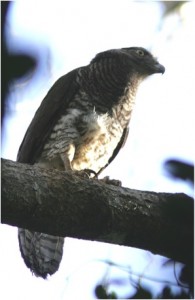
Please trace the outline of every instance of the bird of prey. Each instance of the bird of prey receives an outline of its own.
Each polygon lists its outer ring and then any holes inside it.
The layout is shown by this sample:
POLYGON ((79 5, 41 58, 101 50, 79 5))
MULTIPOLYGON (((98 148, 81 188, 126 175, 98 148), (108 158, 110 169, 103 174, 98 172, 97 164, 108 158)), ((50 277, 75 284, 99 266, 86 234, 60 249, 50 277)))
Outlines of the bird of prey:
MULTIPOLYGON (((61 77, 55 82, 42 102, 29 126, 19 149, 17 161, 23 163, 36 164, 44 168, 55 168, 61 170, 71 170, 76 171, 91 170, 97 175, 115 158, 126 140, 129 122, 131 117, 137 90, 139 85, 146 77, 155 73, 164 73, 165 69, 147 50, 141 47, 132 47, 104 51, 98 54, 92 60, 89 65, 78 68, 61 77)), ((19 228, 19 245, 22 256, 26 264, 36 276, 46 278, 49 273, 51 275, 57 271, 62 257, 64 238, 19 228)))

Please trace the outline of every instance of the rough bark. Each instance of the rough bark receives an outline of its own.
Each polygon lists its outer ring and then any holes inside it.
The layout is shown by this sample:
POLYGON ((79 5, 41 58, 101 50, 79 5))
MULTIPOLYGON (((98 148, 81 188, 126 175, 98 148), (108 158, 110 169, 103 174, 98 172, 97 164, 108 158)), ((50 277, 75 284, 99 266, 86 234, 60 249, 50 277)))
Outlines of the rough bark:
POLYGON ((193 258, 193 211, 193 199, 184 194, 159 193, 147 191, 140 191, 106 184, 95 179, 85 179, 68 172, 62 172, 55 170, 46 170, 35 166, 13 162, 8 160, 2 160, 2 223, 47 233, 54 235, 65 236, 135 247, 145 249, 157 254, 163 255, 178 261, 185 263, 191 263, 193 258))

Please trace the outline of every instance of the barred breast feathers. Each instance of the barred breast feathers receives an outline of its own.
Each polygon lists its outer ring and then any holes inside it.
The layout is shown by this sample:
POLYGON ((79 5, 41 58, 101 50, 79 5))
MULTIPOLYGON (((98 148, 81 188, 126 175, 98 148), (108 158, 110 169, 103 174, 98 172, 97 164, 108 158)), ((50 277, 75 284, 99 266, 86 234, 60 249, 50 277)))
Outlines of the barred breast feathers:
MULTIPOLYGON (((79 91, 72 100, 70 105, 54 127, 50 136, 44 148, 41 158, 45 159, 54 160, 59 153, 66 153, 72 163, 73 169, 81 170, 84 168, 91 168, 95 171, 99 171, 108 161, 119 141, 123 133, 123 129, 127 127, 130 119, 134 104, 136 93, 140 80, 135 76, 131 76, 131 81, 124 76, 118 77, 116 67, 108 60, 107 64, 105 63, 103 68, 97 64, 88 69, 82 68, 78 71, 77 81, 80 86, 79 91), (95 81, 95 86, 88 84, 95 81), (108 68, 109 72, 105 72, 108 68)), ((118 73, 122 72, 119 67, 118 73)))
POLYGON ((80 81, 80 84, 85 91, 85 95, 87 94, 90 98, 90 103, 94 105, 98 114, 106 113, 107 112, 119 121, 123 128, 128 124, 130 116, 134 106, 137 89, 139 85, 144 78, 144 76, 141 76, 133 70, 130 72, 124 69, 124 67, 120 65, 118 61, 113 60, 112 58, 109 58, 100 63, 97 62, 93 64, 86 69, 79 69, 77 80, 80 81))

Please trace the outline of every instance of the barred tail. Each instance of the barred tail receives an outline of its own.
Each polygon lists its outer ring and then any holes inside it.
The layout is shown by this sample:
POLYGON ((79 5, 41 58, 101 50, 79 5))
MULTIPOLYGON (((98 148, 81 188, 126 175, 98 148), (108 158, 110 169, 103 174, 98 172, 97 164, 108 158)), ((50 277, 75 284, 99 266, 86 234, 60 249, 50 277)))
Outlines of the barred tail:
POLYGON ((19 246, 20 248, 21 254, 28 268, 30 268, 33 273, 37 276, 39 276, 45 279, 49 273, 50 276, 57 271, 62 258, 63 250, 64 238, 50 235, 42 233, 34 232, 24 229, 19 228, 18 231, 19 246))

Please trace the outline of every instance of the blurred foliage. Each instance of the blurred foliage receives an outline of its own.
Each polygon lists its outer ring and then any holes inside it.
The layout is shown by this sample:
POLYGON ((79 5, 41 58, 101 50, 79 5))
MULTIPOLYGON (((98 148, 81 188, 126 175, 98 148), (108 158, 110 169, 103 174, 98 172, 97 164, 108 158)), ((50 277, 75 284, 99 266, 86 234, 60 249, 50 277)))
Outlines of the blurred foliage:
POLYGON ((184 291, 181 291, 181 293, 173 294, 171 291, 170 287, 166 286, 168 287, 164 287, 163 291, 157 296, 157 299, 191 299, 190 294, 184 291))
POLYGON ((166 161, 164 165, 165 170, 167 173, 167 175, 172 177, 176 179, 179 179, 187 181, 191 184, 193 185, 194 183, 194 167, 192 164, 184 162, 180 160, 172 159, 170 159, 166 161))
POLYGON ((7 15, 12 4, 12 2, 8 1, 1 1, 1 48, 2 74, 2 87, 1 94, 2 98, 1 105, 1 112, 2 116, 1 121, 3 122, 5 111, 8 105, 8 101, 7 96, 9 92, 10 84, 15 80, 23 77, 32 73, 35 69, 37 65, 37 62, 35 57, 28 53, 22 53, 18 54, 14 53, 10 53, 7 48, 5 35, 7 15))
MULTIPOLYGON (((136 275, 129 270, 129 282, 130 280, 129 290, 132 286, 135 290, 135 292, 122 298, 123 299, 193 299, 193 268, 188 268, 185 264, 181 270, 180 274, 178 278, 175 272, 176 284, 166 282, 168 281, 162 281, 155 279, 153 283, 155 284, 156 282, 164 284, 164 286, 159 294, 154 296, 149 287, 142 286, 142 280, 150 278, 146 277, 142 274, 139 278, 138 282, 132 281, 132 275, 136 275), (180 292, 173 292, 171 286, 174 284, 180 287, 180 292)), ((107 277, 107 279, 102 279, 102 282, 98 284, 95 288, 94 292, 97 299, 121 299, 117 292, 112 290, 113 289, 112 285, 114 281, 118 281, 107 277)), ((172 264, 175 271, 175 261, 167 259, 166 265, 172 264)), ((108 263, 110 268, 113 263, 105 261, 105 263, 108 263)), ((117 280, 122 284, 122 278, 117 280)))
POLYGON ((100 284, 101 285, 97 285, 95 289, 95 294, 98 300, 99 299, 118 299, 116 293, 114 292, 109 293, 107 290, 107 286, 106 288, 105 286, 100 284))

